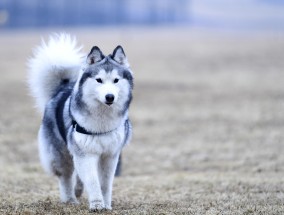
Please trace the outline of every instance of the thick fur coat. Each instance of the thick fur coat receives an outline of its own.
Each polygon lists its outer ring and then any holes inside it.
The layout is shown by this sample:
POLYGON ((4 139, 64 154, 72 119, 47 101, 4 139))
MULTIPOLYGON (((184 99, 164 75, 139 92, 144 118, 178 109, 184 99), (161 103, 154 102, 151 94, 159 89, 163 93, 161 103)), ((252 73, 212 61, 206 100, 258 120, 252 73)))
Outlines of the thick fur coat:
POLYGON ((47 44, 44 42, 35 50, 33 58, 29 61, 29 84, 32 94, 36 98, 36 103, 43 117, 38 136, 41 163, 46 171, 57 176, 59 180, 60 195, 62 202, 78 203, 77 199, 85 189, 88 196, 90 210, 111 209, 112 187, 115 172, 121 151, 124 145, 128 143, 131 137, 131 124, 128 118, 128 110, 132 99, 133 75, 122 47, 118 46, 111 55, 105 56, 97 46, 93 47, 89 54, 85 57, 75 39, 65 34, 51 36, 47 44))

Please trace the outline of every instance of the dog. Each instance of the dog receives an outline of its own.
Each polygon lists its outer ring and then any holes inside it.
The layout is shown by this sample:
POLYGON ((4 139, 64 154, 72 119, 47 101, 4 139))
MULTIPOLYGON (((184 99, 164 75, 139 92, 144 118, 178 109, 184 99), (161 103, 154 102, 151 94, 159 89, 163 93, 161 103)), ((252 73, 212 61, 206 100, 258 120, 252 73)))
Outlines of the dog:
POLYGON ((96 211, 106 209, 111 210, 112 188, 115 173, 122 148, 129 143, 132 133, 132 127, 128 115, 129 106, 132 100, 133 80, 133 75, 123 48, 117 45, 112 54, 105 56, 97 46, 93 47, 87 56, 82 53, 82 47, 78 47, 76 39, 67 34, 57 34, 50 37, 48 43, 44 42, 34 50, 34 54, 29 61, 29 75, 28 80, 31 93, 35 98, 37 106, 43 116, 38 135, 40 161, 45 171, 58 177, 59 181, 60 198, 62 202, 78 204, 78 199, 82 194, 83 190, 87 191, 90 211, 96 211))

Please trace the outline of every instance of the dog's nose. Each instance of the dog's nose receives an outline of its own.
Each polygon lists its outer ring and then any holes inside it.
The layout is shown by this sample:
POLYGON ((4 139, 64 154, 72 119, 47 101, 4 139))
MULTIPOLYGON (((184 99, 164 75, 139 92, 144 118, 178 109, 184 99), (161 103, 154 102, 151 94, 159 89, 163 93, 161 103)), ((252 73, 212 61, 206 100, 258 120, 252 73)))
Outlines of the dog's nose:
POLYGON ((106 98, 106 102, 109 103, 113 103, 114 99, 114 95, 112 94, 108 94, 104 97, 106 98))

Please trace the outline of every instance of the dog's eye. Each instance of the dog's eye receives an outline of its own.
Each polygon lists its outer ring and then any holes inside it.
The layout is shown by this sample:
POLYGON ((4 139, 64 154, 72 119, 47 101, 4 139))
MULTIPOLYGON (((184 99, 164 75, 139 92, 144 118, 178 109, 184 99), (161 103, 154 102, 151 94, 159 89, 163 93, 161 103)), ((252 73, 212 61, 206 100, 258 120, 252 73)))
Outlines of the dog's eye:
POLYGON ((119 81, 118 77, 117 79, 116 77, 113 82, 114 83, 118 83, 119 81))
POLYGON ((100 78, 99 78, 95 80, 99 83, 103 83, 102 79, 100 78))

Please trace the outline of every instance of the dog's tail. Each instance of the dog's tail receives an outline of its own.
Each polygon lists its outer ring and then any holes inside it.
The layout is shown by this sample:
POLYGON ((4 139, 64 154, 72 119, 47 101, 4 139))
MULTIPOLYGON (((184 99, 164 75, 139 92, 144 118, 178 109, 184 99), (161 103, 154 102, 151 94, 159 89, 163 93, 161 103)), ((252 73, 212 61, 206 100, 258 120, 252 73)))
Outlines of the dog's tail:
POLYGON ((84 55, 80 52, 82 47, 78 47, 76 39, 67 34, 56 34, 50 37, 47 45, 43 39, 42 44, 34 50, 34 56, 30 59, 28 63, 29 69, 29 74, 28 81, 31 93, 35 97, 37 106, 43 113, 46 104, 51 98, 61 84, 71 81, 75 81, 77 79, 83 60, 84 55))

